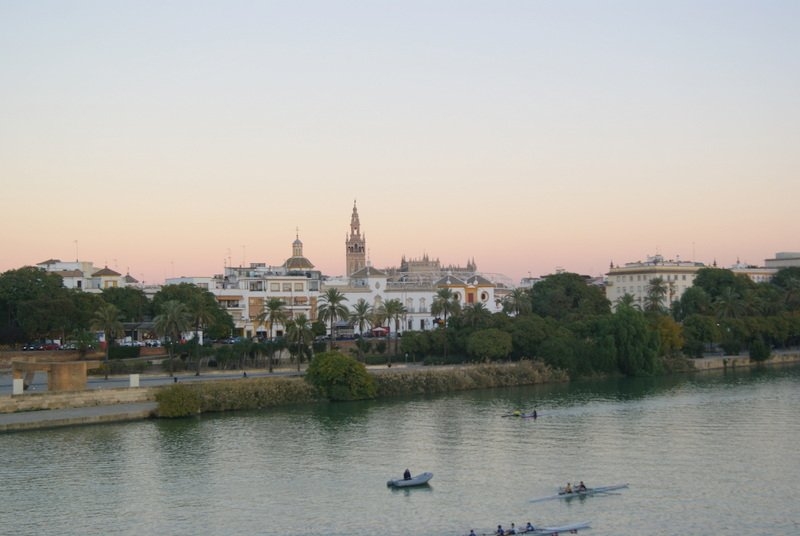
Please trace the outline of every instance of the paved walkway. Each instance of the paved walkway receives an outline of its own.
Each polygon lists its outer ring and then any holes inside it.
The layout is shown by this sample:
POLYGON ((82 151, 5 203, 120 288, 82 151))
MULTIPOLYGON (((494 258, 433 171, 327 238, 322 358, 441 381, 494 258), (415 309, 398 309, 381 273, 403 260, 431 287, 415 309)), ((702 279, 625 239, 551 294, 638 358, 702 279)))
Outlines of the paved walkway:
POLYGON ((78 425, 139 420, 143 420, 151 416, 157 406, 157 402, 143 402, 137 403, 49 410, 34 411, 0 414, 0 432, 5 432, 78 425))

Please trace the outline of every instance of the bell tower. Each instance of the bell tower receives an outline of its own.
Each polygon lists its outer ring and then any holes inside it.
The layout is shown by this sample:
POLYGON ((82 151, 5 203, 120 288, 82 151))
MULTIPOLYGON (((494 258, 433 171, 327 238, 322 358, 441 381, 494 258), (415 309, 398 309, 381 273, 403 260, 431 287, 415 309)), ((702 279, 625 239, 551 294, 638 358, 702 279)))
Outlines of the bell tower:
POLYGON ((346 240, 346 275, 349 276, 366 266, 366 242, 365 235, 362 236, 360 229, 360 224, 355 199, 351 218, 350 229, 350 233, 346 240))

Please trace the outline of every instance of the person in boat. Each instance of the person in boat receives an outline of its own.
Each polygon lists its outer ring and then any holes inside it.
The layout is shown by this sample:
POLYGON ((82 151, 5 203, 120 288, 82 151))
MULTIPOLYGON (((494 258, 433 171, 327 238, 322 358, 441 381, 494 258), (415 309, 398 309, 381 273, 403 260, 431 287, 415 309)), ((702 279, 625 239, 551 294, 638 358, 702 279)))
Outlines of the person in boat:
POLYGON ((566 494, 571 494, 573 491, 571 484, 568 482, 563 491, 566 494))
POLYGON ((579 492, 583 492, 587 491, 587 487, 585 485, 583 481, 580 481, 579 486, 578 484, 577 491, 579 492))
POLYGON ((532 415, 532 416, 534 420, 537 419, 537 412, 534 408, 532 415))
POLYGON ((516 533, 515 525, 512 521, 510 529, 509 528, 506 532, 506 534, 511 535, 515 535, 516 533))
POLYGON ((528 532, 532 532, 536 530, 534 526, 533 526, 531 522, 528 522, 525 528, 525 531, 528 532))
POLYGON ((495 536, 503 536, 505 535, 505 531, 504 530, 500 524, 498 524, 498 526, 495 534, 497 535, 495 536))
POLYGON ((407 468, 404 473, 404 477, 403 475, 404 480, 410 480, 411 478, 411 473, 409 469, 407 468))
POLYGON ((471 529, 468 535, 469 536, 476 536, 476 532, 475 534, 474 529, 471 529))
POLYGON ((521 410, 517 409, 513 412, 513 416, 518 417, 522 415, 522 414, 521 410))

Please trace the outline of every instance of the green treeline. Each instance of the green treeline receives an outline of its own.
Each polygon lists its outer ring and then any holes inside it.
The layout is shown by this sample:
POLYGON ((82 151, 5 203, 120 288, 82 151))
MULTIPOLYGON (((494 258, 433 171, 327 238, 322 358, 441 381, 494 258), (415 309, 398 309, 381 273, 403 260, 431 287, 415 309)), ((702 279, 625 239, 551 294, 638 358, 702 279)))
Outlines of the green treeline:
MULTIPOLYGON (((503 312, 491 313, 482 303, 462 304, 448 287, 438 290, 430 306, 437 327, 431 330, 405 332, 396 338, 359 338, 348 351, 361 363, 422 362, 432 364, 539 361, 572 377, 609 374, 642 375, 657 374, 685 364, 685 359, 713 352, 735 355, 746 351, 754 360, 768 359, 772 350, 800 345, 800 267, 782 268, 769 282, 758 283, 726 269, 706 268, 699 270, 692 287, 674 302, 672 283, 657 277, 646 283, 648 293, 640 303, 627 295, 616 304, 609 303, 602 288, 592 285, 575 273, 549 275, 529 289, 516 289, 503 299, 503 312)), ((362 299, 353 304, 337 289, 328 289, 320 300, 320 318, 313 322, 302 314, 291 317, 281 299, 270 299, 255 320, 266 334, 281 326, 284 337, 238 340, 233 344, 202 347, 186 334, 203 332, 208 340, 231 336, 234 322, 210 292, 188 284, 164 286, 150 301, 139 288, 109 288, 96 295, 64 288, 60 276, 31 267, 0 273, 0 344, 11 345, 47 338, 72 341, 81 352, 90 347, 99 331, 112 343, 132 325, 148 321, 156 337, 167 342, 167 370, 216 366, 220 368, 264 367, 269 371, 286 353, 299 370, 302 362, 313 363, 315 353, 337 350, 337 341, 314 343, 315 339, 344 319, 359 332, 386 325, 396 334, 406 312, 400 300, 388 299, 376 310, 362 299)), ((115 357, 107 347, 105 361, 115 357)))

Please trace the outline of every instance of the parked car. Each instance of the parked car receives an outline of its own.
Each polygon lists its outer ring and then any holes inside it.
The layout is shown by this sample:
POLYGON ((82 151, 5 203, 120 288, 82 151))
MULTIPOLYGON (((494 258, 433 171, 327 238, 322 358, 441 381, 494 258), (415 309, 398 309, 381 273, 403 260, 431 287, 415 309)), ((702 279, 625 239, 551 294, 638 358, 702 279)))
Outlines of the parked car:
POLYGON ((41 349, 44 350, 50 351, 59 350, 60 348, 60 344, 52 342, 48 342, 50 343, 45 343, 43 344, 41 349))
POLYGON ((30 342, 23 345, 22 348, 23 351, 32 351, 43 350, 43 347, 41 343, 34 342, 30 342))

